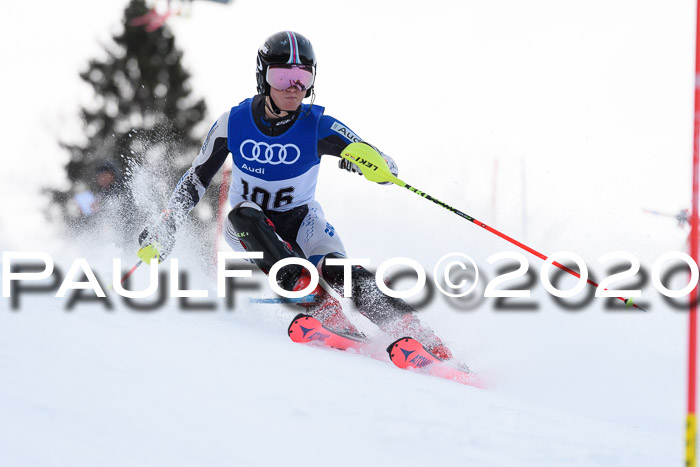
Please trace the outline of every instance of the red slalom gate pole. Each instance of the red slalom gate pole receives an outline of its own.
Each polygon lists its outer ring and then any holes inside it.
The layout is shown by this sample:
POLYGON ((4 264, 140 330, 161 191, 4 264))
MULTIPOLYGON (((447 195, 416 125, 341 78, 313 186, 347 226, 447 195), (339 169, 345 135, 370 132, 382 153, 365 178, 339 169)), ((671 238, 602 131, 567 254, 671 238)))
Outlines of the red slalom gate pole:
POLYGON ((224 220, 224 214, 223 212, 226 201, 232 172, 230 168, 226 167, 224 170, 220 188, 217 212, 217 231, 214 243, 214 250, 213 255, 214 265, 217 265, 218 247, 219 239, 223 230, 224 220))
MULTIPOLYGON (((697 284, 690 293, 689 313, 688 368, 688 391, 686 429, 686 467, 696 467, 696 384, 697 372, 697 305, 698 289, 697 284)), ((698 264, 698 244, 699 236, 698 232, 699 222, 698 214, 700 158, 699 140, 700 136, 700 0, 696 4, 696 47, 695 70, 694 111, 692 182, 692 205, 690 243, 690 253, 693 260, 698 264)))

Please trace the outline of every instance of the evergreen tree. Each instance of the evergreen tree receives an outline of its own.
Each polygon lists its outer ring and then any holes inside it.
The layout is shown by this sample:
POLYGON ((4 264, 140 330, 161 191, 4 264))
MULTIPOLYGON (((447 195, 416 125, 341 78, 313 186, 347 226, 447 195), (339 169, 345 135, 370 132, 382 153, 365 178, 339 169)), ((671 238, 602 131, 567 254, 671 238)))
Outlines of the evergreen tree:
MULTIPOLYGON (((81 189, 99 190, 95 172, 107 162, 117 168, 118 178, 124 190, 132 167, 146 164, 159 170, 159 178, 163 185, 172 188, 190 164, 197 152, 203 135, 195 135, 193 129, 205 117, 206 107, 203 99, 193 99, 188 81, 190 75, 181 64, 182 52, 177 49, 173 35, 166 23, 155 30, 143 25, 143 20, 150 11, 144 0, 131 0, 124 13, 122 33, 112 37, 114 44, 105 48, 106 59, 94 59, 89 62, 88 69, 80 74, 81 79, 91 86, 95 94, 95 100, 82 109, 85 141, 80 144, 61 144, 70 152, 70 160, 66 167, 70 188, 65 191, 54 191, 54 199, 63 209, 65 217, 70 221, 81 216, 77 210, 66 209, 81 189)), ((214 203, 217 197, 209 196, 209 202, 214 203)))

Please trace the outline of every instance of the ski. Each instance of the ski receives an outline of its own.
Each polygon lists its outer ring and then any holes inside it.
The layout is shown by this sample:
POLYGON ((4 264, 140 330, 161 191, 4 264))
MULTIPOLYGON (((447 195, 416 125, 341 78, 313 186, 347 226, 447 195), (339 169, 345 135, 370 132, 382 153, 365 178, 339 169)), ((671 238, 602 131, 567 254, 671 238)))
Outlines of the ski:
POLYGON ((458 382, 463 384, 480 388, 484 388, 483 382, 473 373, 472 373, 465 367, 456 366, 449 361, 443 361, 425 349, 423 345, 418 341, 409 337, 403 337, 390 344, 387 349, 390 359, 396 366, 402 369, 412 369, 419 372, 458 382))
POLYGON ((300 313, 293 319, 288 328, 288 334, 292 341, 299 343, 315 343, 342 350, 354 349, 361 352, 367 349, 367 341, 362 338, 341 334, 325 327, 319 320, 311 316, 300 313))
POLYGON ((271 304, 290 303, 299 304, 311 304, 316 302, 316 296, 308 295, 300 298, 285 298, 281 297, 269 298, 250 298, 249 301, 250 303, 271 304))
MULTIPOLYGON (((465 367, 450 361, 443 361, 428 351, 416 339, 405 337, 395 341, 386 349, 391 360, 397 367, 443 378, 474 387, 484 388, 482 381, 465 367)), ((288 334, 293 342, 319 345, 345 351, 352 350, 359 354, 379 360, 386 361, 386 356, 377 354, 377 349, 373 342, 361 337, 357 337, 340 333, 326 327, 317 319, 309 315, 300 313, 291 322, 288 328, 288 334)))

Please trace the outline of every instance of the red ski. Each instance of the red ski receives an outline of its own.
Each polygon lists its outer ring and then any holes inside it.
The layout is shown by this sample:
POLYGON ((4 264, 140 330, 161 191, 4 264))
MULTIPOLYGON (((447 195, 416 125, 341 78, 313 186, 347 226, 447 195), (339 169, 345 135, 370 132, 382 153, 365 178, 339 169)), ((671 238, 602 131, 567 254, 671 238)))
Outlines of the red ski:
MULTIPOLYGON (((415 339, 408 337, 404 337, 391 344, 387 349, 391 361, 401 369, 411 369, 423 373, 455 381, 466 385, 483 388, 483 384, 478 377, 464 368, 457 367, 450 361, 443 361, 428 351, 415 339)), ((359 354, 386 362, 386 355, 377 353, 376 345, 366 339, 339 333, 327 328, 317 319, 311 316, 300 313, 293 319, 288 328, 288 334, 294 342, 320 345, 346 351, 352 349, 359 354)))
POLYGON ((338 333, 323 326, 319 320, 311 316, 300 313, 293 319, 288 328, 288 334, 293 341, 299 343, 318 343, 330 347, 342 350, 354 349, 358 351, 363 351, 367 346, 367 341, 361 338, 353 337, 338 333))
POLYGON ((467 385, 481 388, 485 388, 483 384, 475 374, 470 372, 466 369, 453 366, 452 361, 443 361, 425 349, 421 343, 414 339, 409 337, 404 337, 392 343, 387 349, 389 355, 392 362, 398 367, 404 369, 413 369, 419 372, 455 381, 467 385))

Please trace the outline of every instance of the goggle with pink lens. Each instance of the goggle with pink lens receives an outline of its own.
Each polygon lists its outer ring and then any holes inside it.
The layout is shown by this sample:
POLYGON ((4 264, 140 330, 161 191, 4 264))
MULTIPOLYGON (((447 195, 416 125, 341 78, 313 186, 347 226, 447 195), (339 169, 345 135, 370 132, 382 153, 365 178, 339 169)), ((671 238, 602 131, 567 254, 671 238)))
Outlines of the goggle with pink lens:
POLYGON ((304 91, 310 88, 314 81, 313 67, 305 65, 269 65, 267 72, 266 80, 270 86, 278 90, 286 90, 291 87, 295 87, 300 90, 304 91))

